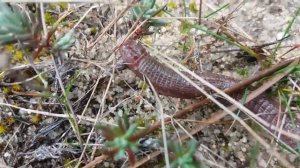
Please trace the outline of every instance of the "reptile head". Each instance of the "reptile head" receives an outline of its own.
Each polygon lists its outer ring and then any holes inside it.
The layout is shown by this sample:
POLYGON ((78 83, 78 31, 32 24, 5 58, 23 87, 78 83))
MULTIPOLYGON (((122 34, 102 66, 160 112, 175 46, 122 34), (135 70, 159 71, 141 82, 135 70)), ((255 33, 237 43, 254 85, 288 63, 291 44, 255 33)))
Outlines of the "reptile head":
POLYGON ((134 67, 134 66, 138 65, 138 64, 142 57, 143 57, 146 55, 146 51, 141 44, 131 39, 127 39, 121 46, 120 45, 119 52, 121 56, 120 59, 119 59, 117 64, 122 64, 130 67, 134 67))

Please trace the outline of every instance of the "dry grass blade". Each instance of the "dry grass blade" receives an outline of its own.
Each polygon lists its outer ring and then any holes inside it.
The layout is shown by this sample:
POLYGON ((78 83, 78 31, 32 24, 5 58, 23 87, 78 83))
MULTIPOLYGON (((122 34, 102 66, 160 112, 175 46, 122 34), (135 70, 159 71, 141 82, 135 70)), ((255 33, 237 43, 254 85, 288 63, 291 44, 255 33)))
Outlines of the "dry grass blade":
POLYGON ((103 161, 107 159, 108 159, 109 156, 107 155, 103 155, 105 154, 102 155, 97 157, 92 161, 85 165, 83 168, 92 168, 98 165, 99 164, 103 161))
MULTIPOLYGON (((53 63, 54 61, 54 66, 56 74, 57 79, 59 83, 60 87, 62 91, 68 108, 67 115, 69 116, 68 120, 69 119, 70 124, 72 127, 75 134, 77 138, 80 143, 81 147, 83 147, 82 143, 83 144, 79 129, 78 122, 72 106, 69 99, 64 86, 61 78, 60 75, 55 59, 54 55, 50 55, 52 56, 53 63)), ((58 58, 57 56, 56 54, 56 58, 58 58)))
POLYGON ((167 141, 165 124, 164 120, 165 116, 163 110, 163 108, 158 96, 157 92, 156 92, 154 87, 149 79, 146 80, 148 80, 151 87, 154 91, 154 95, 157 103, 157 108, 159 112, 160 116, 162 132, 163 139, 164 151, 164 155, 166 167, 168 168, 170 167, 169 154, 167 144, 168 142, 167 141))
MULTIPOLYGON (((65 118, 68 119, 69 117, 69 115, 67 114, 58 114, 45 111, 34 110, 25 108, 19 107, 15 105, 4 103, 0 103, 0 106, 4 106, 9 107, 20 110, 21 113, 34 114, 36 114, 51 117, 65 118)), ((78 119, 94 123, 98 121, 97 120, 92 118, 80 115, 76 115, 76 119, 77 117, 78 119)), ((103 121, 101 121, 102 123, 113 126, 117 126, 116 125, 109 122, 103 121)))

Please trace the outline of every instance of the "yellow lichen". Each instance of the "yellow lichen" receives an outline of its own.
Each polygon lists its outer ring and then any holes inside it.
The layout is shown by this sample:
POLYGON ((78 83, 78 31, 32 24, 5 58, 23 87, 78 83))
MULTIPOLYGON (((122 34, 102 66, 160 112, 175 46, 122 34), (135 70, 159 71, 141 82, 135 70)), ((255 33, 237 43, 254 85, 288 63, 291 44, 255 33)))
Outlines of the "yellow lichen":
POLYGON ((5 75, 5 72, 3 71, 1 71, 0 74, 0 80, 4 80, 3 79, 5 75))
POLYGON ((192 2, 190 2, 189 7, 190 11, 194 13, 197 13, 198 9, 197 11, 197 6, 195 2, 195 0, 192 0, 192 2))
POLYGON ((167 7, 170 9, 176 9, 177 8, 177 4, 173 1, 169 1, 167 4, 167 7))
POLYGON ((39 123, 41 118, 40 117, 40 116, 36 114, 32 116, 31 119, 34 124, 38 124, 39 123))
POLYGON ((148 84, 146 82, 143 81, 139 82, 139 83, 138 87, 142 90, 146 90, 148 88, 148 84))
POLYGON ((7 45, 5 45, 4 50, 5 51, 9 53, 17 51, 16 50, 16 49, 15 45, 11 44, 7 45))
POLYGON ((61 9, 66 10, 68 8, 68 4, 70 3, 64 2, 59 2, 58 4, 61 9))
POLYGON ((47 12, 45 12, 45 20, 48 25, 53 25, 54 24, 56 20, 51 13, 47 12))
POLYGON ((10 91, 11 90, 7 87, 4 87, 2 88, 3 94, 7 95, 10 91))
POLYGON ((11 116, 11 117, 8 118, 8 124, 11 125, 15 123, 15 118, 11 116))
POLYGON ((0 124, 0 135, 3 134, 5 134, 7 129, 6 125, 2 124, 0 124))
POLYGON ((152 45, 153 41, 151 37, 150 36, 147 36, 143 37, 143 42, 149 45, 152 45))
POLYGON ((15 51, 15 52, 12 57, 12 62, 20 62, 24 61, 23 56, 23 52, 19 51, 15 51))
POLYGON ((21 85, 17 84, 16 84, 12 86, 12 90, 14 91, 18 91, 18 92, 22 90, 22 89, 21 85))

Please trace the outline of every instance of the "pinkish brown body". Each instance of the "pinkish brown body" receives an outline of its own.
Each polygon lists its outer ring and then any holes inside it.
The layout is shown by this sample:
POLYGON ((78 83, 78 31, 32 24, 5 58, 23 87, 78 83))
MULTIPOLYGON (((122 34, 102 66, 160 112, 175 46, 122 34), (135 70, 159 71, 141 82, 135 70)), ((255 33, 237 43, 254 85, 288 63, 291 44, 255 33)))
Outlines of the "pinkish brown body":
MULTIPOLYGON (((170 68, 167 67, 160 63, 148 54, 144 47, 140 44, 133 40, 129 39, 123 43, 119 50, 121 57, 118 63, 125 65, 136 74, 139 78, 143 79, 145 75, 150 81, 155 88, 157 92, 163 95, 180 98, 184 98, 189 99, 203 96, 203 94, 170 68)), ((255 113, 260 115, 261 118, 270 123, 276 125, 279 112, 278 105, 264 94, 262 94, 248 103, 247 102, 246 107, 255 113)), ((218 88, 223 90, 232 86, 238 82, 235 79, 221 75, 209 73, 200 73, 199 76, 200 76, 218 88)), ((283 129, 300 135, 300 128, 293 128, 290 124, 290 118, 288 117, 285 122, 283 129)), ((297 144, 291 139, 285 136, 281 136, 281 140, 293 147, 297 144)), ((204 87, 208 91, 210 92, 210 89, 205 87, 197 81, 196 83, 200 86, 204 87)), ((297 119, 294 123, 298 124, 300 123, 297 119)), ((240 98, 240 95, 234 97, 240 98)))

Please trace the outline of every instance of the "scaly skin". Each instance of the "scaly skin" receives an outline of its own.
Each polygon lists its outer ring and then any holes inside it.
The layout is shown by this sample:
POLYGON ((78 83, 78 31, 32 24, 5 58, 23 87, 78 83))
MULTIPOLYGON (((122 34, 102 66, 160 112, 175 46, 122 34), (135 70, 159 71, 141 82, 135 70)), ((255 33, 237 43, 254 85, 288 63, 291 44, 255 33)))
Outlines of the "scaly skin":
MULTIPOLYGON (((171 69, 162 64, 148 54, 145 49, 142 45, 131 39, 129 39, 123 43, 119 50, 121 57, 118 63, 126 66, 135 73, 138 77, 142 79, 146 76, 151 82, 157 92, 163 95, 168 96, 180 98, 190 99, 200 97, 204 95, 178 74, 171 69)), ((265 93, 262 94, 245 105, 248 109, 252 111, 266 121, 271 124, 276 125, 279 112, 277 103, 267 97, 265 93)), ((232 78, 221 75, 209 73, 201 73, 197 74, 213 85, 222 90, 230 87, 237 83, 238 81, 232 78)), ((291 124, 291 119, 287 117, 283 127, 283 129, 299 135, 300 133, 300 128, 292 128, 291 124)), ((281 140, 292 147, 296 147, 296 143, 291 139, 283 135, 282 134, 281 140)), ((195 80, 198 85, 202 87, 209 92, 212 91, 195 80)), ((240 94, 233 96, 237 99, 240 99, 242 94, 240 94)), ((298 125, 300 121, 296 119, 295 123, 298 125)))

